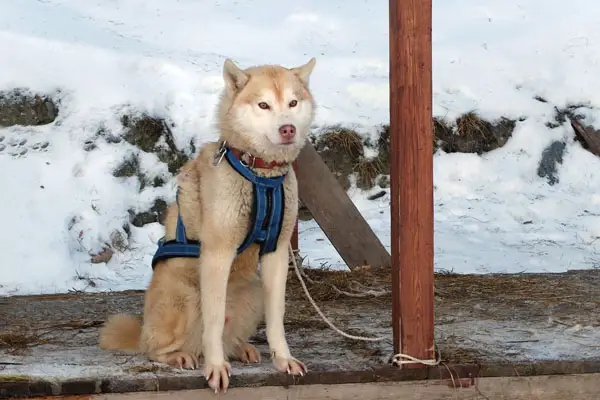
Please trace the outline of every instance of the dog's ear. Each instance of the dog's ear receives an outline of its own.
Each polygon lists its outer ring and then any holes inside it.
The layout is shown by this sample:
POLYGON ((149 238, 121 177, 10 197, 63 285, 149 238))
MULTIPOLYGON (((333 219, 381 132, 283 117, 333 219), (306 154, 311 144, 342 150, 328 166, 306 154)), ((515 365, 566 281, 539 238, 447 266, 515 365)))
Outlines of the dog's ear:
POLYGON ((233 93, 238 91, 245 86, 249 78, 248 74, 247 74, 235 64, 230 58, 225 60, 223 68, 223 74, 224 80, 228 90, 233 93))
POLYGON ((313 57, 305 64, 301 66, 293 68, 291 68, 291 71, 298 76, 305 86, 308 86, 310 74, 311 74, 313 70, 316 63, 316 59, 313 57))

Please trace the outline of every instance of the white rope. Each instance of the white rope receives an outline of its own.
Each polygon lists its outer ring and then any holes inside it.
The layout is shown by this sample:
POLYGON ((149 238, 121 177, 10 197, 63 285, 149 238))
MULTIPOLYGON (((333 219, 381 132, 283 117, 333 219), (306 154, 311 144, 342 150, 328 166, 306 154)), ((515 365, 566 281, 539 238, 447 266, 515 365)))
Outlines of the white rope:
MULTIPOLYGON (((339 329, 325 316, 310 294, 298 266, 295 253, 290 242, 289 246, 289 250, 296 275, 298 278, 309 301, 325 323, 333 330, 340 335, 349 339, 360 341, 381 341, 387 339, 386 337, 367 337, 351 335, 339 329)), ((423 360, 404 354, 400 353, 392 357, 392 365, 415 364, 421 364, 429 366, 437 366, 440 362, 440 358, 432 360, 423 360)))

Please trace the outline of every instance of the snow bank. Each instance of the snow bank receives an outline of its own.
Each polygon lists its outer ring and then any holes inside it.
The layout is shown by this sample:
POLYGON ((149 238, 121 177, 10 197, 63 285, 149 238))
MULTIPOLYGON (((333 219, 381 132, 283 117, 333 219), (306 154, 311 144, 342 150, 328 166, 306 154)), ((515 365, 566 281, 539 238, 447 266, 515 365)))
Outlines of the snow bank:
MULTIPOLYGON (((124 142, 116 144, 97 141, 93 152, 83 148, 100 130, 117 135, 122 131, 119 116, 131 109, 172 120, 176 145, 186 150, 216 137, 212 124, 213 107, 221 86, 221 65, 230 56, 244 66, 260 63, 302 64, 314 55, 318 58, 311 84, 319 105, 316 125, 343 123, 366 133, 388 120, 388 30, 387 2, 363 1, 229 2, 165 1, 13 0, 0 3, 0 91, 23 87, 37 93, 48 93, 61 103, 58 119, 49 125, 0 129, 6 150, 0 151, 0 197, 5 227, 0 234, 4 259, 0 265, 0 295, 89 290, 144 288, 151 274, 149 262, 162 229, 158 223, 130 229, 129 250, 117 254, 106 264, 89 264, 89 251, 96 251, 128 222, 128 210, 146 210, 158 195, 170 202, 174 195, 172 183, 161 188, 147 187, 140 192, 135 178, 115 179, 112 170, 136 149, 124 142), (34 149, 34 143, 49 142, 45 149, 34 149)), ((588 105, 586 122, 600 126, 596 107, 600 104, 600 80, 596 79, 600 50, 600 31, 596 30, 598 4, 590 0, 574 0, 566 10, 558 0, 525 0, 509 3, 499 0, 434 0, 434 114, 452 119, 473 109, 486 119, 524 117, 506 146, 480 157, 472 154, 439 154, 435 155, 436 267, 457 272, 550 271, 595 267, 600 243, 600 160, 581 148, 566 125, 551 130, 545 125, 555 118, 555 110, 577 102, 588 105), (554 140, 565 140, 566 148, 558 184, 550 186, 535 173, 543 150, 554 140)), ((301 248, 312 265, 342 266, 340 259, 313 221, 301 223, 301 248)), ((389 198, 367 201, 365 193, 351 191, 354 200, 384 243, 389 246, 389 198)), ((142 167, 150 173, 172 177, 152 154, 141 154, 142 167)))

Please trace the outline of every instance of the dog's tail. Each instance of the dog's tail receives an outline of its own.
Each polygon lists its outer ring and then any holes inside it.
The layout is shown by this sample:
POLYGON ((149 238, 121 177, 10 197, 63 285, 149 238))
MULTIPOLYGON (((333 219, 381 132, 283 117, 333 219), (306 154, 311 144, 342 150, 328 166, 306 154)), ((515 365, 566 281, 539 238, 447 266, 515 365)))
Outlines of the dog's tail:
POLYGON ((123 314, 110 315, 100 331, 99 345, 101 349, 116 350, 131 352, 138 352, 140 349, 140 340, 142 329, 142 325, 140 319, 133 316, 123 314))

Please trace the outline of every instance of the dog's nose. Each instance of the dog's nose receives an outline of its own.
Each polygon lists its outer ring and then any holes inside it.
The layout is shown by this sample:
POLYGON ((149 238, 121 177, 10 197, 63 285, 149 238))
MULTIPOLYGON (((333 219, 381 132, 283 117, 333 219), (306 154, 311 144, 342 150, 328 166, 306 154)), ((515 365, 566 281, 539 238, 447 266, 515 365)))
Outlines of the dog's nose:
POLYGON ((288 124, 284 125, 282 125, 279 129, 279 131, 280 135, 284 138, 289 139, 294 137, 296 133, 296 129, 294 125, 288 124))

